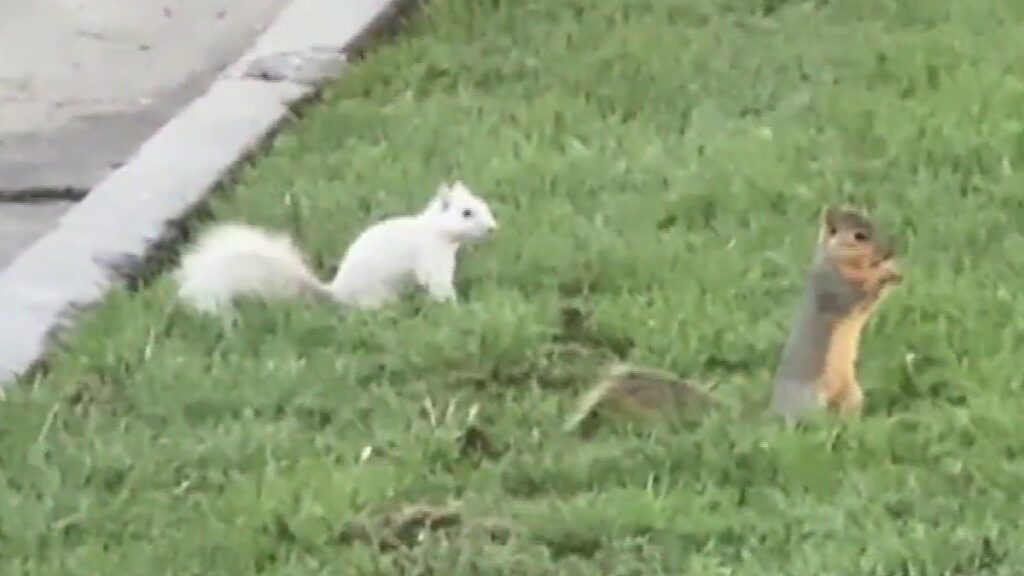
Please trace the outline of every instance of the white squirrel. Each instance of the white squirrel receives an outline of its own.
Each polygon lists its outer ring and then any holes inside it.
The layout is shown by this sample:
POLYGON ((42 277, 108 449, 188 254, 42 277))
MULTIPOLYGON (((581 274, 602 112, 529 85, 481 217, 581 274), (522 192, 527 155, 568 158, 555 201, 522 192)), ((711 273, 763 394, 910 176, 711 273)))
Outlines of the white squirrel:
POLYGON ((231 304, 237 296, 254 296, 266 299, 311 295, 344 305, 367 309, 376 308, 396 298, 408 287, 422 287, 437 301, 455 301, 454 277, 457 251, 462 243, 483 238, 499 227, 487 203, 468 189, 460 180, 452 184, 442 183, 426 208, 417 214, 391 217, 367 227, 349 246, 332 281, 323 283, 307 264, 300 251, 288 236, 239 223, 223 223, 208 230, 182 258, 175 276, 179 285, 178 297, 198 311, 211 313, 231 304))

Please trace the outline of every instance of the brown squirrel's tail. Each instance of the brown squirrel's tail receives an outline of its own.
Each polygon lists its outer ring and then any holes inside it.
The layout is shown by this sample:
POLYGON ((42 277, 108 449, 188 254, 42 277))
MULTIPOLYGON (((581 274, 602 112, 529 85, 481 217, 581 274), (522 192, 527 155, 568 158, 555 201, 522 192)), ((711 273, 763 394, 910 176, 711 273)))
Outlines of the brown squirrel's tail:
POLYGON ((583 394, 574 411, 563 427, 566 432, 576 428, 589 416, 599 410, 606 409, 642 418, 660 415, 681 415, 695 408, 699 409, 718 403, 707 390, 693 382, 668 372, 649 368, 617 363, 607 367, 598 382, 583 394))

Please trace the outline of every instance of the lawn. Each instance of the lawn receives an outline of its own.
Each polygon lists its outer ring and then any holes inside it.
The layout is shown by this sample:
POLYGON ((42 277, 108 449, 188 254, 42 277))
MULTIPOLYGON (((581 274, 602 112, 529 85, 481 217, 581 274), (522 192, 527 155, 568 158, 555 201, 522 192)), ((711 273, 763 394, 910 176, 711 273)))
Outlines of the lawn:
POLYGON ((420 209, 441 179, 460 178, 490 202, 503 228, 464 254, 456 281, 462 302, 452 307, 413 298, 378 313, 342 312, 309 302, 242 303, 233 322, 199 317, 175 305, 172 282, 164 275, 136 292, 118 291, 87 317, 41 375, 11 391, 0 409, 0 574, 45 575, 433 574, 438 575, 1016 575, 1024 571, 1024 376, 1021 371, 1024 189, 1024 3, 1012 0, 818 0, 436 0, 400 38, 370 53, 216 198, 212 215, 291 231, 326 278, 355 232, 376 218, 420 209), (845 424, 829 418, 789 430, 759 413, 795 306, 821 205, 843 200, 866 207, 896 236, 908 268, 907 282, 886 300, 865 334, 859 373, 867 398, 863 419, 845 424), (604 363, 616 357, 712 381, 726 405, 692 428, 606 424, 587 436, 560 431, 574 400, 604 363), (373 545, 341 537, 345 523, 409 505, 459 503, 468 528, 436 534, 406 552, 379 552, 373 545), (570 330, 560 311, 570 305, 582 311, 585 323, 570 330))

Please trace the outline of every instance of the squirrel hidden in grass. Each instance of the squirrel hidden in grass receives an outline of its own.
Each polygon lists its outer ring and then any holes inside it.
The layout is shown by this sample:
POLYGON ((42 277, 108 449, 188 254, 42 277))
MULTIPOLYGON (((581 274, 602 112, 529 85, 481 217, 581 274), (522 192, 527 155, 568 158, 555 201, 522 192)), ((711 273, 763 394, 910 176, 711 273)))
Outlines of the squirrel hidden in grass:
POLYGON ((409 286, 419 285, 438 301, 456 301, 454 282, 457 252, 463 243, 485 237, 498 227, 487 203, 468 189, 461 181, 450 185, 443 183, 424 210, 417 214, 391 217, 368 227, 352 242, 342 259, 334 279, 328 283, 321 282, 289 237, 240 223, 219 224, 207 231, 183 257, 175 275, 179 285, 178 295, 185 303, 202 312, 216 312, 240 296, 252 296, 267 299, 309 295, 336 303, 365 309, 376 308, 394 299, 409 286))
MULTIPOLYGON (((776 414, 790 420, 822 407, 844 415, 859 413, 863 400, 863 393, 856 377, 856 366, 861 332, 889 287, 902 282, 903 276, 890 241, 882 236, 865 212, 849 206, 824 208, 821 216, 815 252, 805 280, 803 293, 775 374, 770 408, 776 414)), ((707 398, 707 393, 692 383, 663 372, 645 368, 620 365, 613 368, 582 397, 565 428, 572 429, 596 409, 603 407, 640 415, 679 411, 707 398)))

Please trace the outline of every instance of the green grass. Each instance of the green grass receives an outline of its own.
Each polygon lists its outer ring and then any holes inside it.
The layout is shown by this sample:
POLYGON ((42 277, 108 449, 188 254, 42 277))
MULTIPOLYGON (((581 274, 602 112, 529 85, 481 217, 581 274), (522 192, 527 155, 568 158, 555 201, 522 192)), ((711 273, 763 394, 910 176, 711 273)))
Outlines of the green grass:
POLYGON ((466 253, 457 277, 462 304, 436 307, 414 299, 378 313, 338 313, 310 303, 243 304, 236 325, 196 317, 175 306, 166 276, 138 293, 118 292, 86 319, 44 375, 14 391, 0 408, 0 574, 271 574, 766 575, 1011 575, 1024 571, 1024 485, 1022 372, 1024 208, 1024 4, 1014 0, 841 0, 810 2, 775 0, 437 0, 408 32, 355 67, 216 202, 215 215, 293 231, 326 277, 353 234, 374 218, 419 209, 442 178, 461 178, 491 201, 503 230, 466 253), (559 432, 572 401, 604 361, 616 357, 720 382, 717 393, 735 405, 761 405, 796 301, 820 206, 841 200, 866 206, 898 237, 909 268, 908 282, 889 297, 865 335, 860 376, 868 398, 863 420, 846 425, 826 420, 800 431, 724 409, 691 430, 604 426, 591 439, 559 432), (345 521, 406 504, 460 501, 471 518, 497 517, 514 528, 504 543, 461 532, 431 539, 406 554, 378 554, 368 545, 338 541, 345 521), (460 437, 473 413, 501 453, 491 456, 460 452, 460 437), (568 303, 585 310, 586 332, 565 335, 558 311, 568 303))

